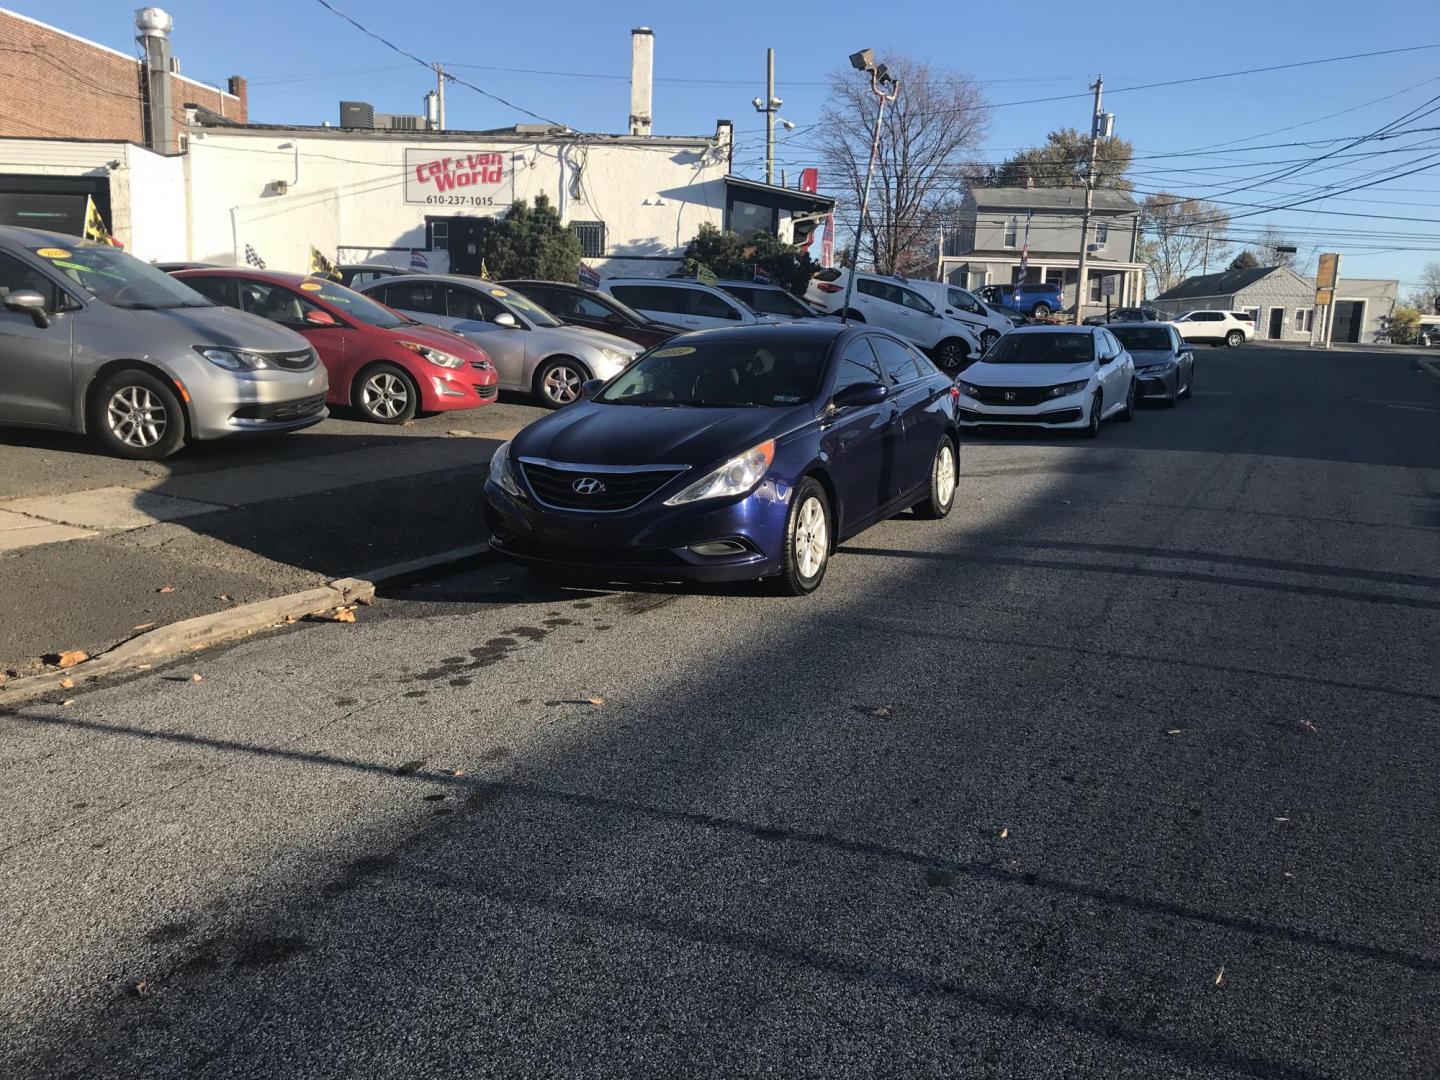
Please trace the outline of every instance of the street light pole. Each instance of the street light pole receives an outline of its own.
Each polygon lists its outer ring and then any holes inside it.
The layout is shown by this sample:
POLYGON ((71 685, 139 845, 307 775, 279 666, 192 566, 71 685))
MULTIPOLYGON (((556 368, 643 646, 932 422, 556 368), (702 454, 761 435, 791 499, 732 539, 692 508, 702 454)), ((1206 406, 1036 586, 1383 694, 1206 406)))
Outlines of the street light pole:
POLYGON ((901 85, 890 75, 885 64, 875 65, 871 50, 867 49, 850 56, 852 66, 869 73, 872 93, 876 96, 878 104, 865 181, 863 185, 859 219, 857 223, 850 272, 848 276, 841 324, 848 323, 865 222, 868 214, 868 201, 880 143, 881 129, 885 105, 895 101, 901 85), (887 83, 891 88, 888 94, 884 88, 887 83))
POLYGON ((765 184, 773 184, 774 170, 774 131, 777 120, 788 129, 792 129, 794 124, 777 116, 783 101, 775 95, 775 53, 773 48, 767 48, 766 94, 764 99, 757 97, 753 99, 752 104, 756 111, 765 115, 766 130, 765 153, 765 184))
POLYGON ((1074 324, 1078 326, 1083 324, 1083 302, 1088 289, 1088 265, 1089 229, 1092 212, 1095 183, 1095 171, 1099 141, 1103 134, 1108 136, 1114 119, 1102 113, 1103 76, 1099 76, 1096 83, 1090 87, 1094 92, 1094 102, 1091 129, 1091 141, 1088 166, 1084 180, 1086 189, 1080 242, 1074 324))

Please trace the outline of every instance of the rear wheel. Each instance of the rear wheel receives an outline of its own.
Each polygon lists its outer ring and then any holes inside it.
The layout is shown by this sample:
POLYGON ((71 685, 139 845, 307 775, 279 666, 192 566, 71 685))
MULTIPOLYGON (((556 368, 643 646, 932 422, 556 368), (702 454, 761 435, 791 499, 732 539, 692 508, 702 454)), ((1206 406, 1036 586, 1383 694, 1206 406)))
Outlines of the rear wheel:
POLYGON ((1239 347, 1244 341, 1244 335, 1242 331, 1238 330, 1232 330, 1226 335, 1225 342, 1228 347, 1232 348, 1239 347))
POLYGON ((380 424, 397 425, 414 418, 419 405, 419 391, 412 378, 401 368, 393 364, 379 363, 363 370, 352 386, 352 404, 369 419, 380 424))
POLYGON ((534 393, 546 407, 554 409, 571 403, 580 397, 583 384, 590 376, 583 366, 569 357, 556 357, 547 361, 537 370, 534 381, 534 393))
POLYGON ((947 435, 941 442, 932 461, 929 480, 929 492, 926 498, 915 507, 917 515, 926 519, 937 520, 946 517, 952 509, 958 480, 958 458, 953 440, 947 435))
POLYGON ((147 371, 133 369, 119 371, 107 376, 92 390, 89 401, 88 431, 111 456, 135 460, 159 460, 172 454, 182 446, 185 435, 185 419, 178 395, 166 381, 147 371))
POLYGON ((1049 305, 1043 302, 1038 302, 1031 307, 1029 314, 1032 318, 1046 318, 1053 312, 1049 305))
POLYGON ((808 477, 795 490, 787 519, 782 571, 773 583, 777 591, 785 595, 800 596, 813 592, 822 582, 828 563, 832 530, 828 500, 822 485, 808 477))

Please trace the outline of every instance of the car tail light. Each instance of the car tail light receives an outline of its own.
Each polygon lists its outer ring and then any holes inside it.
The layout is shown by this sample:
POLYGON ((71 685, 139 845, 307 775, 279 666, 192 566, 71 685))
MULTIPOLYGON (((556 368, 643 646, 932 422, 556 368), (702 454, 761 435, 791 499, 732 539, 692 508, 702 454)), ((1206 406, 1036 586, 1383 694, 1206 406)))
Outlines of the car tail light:
POLYGON ((961 396, 961 392, 957 386, 952 385, 949 392, 952 401, 958 402, 961 396))
POLYGON ((817 285, 820 291, 831 294, 842 292, 843 288, 840 286, 832 283, 818 282, 817 285))

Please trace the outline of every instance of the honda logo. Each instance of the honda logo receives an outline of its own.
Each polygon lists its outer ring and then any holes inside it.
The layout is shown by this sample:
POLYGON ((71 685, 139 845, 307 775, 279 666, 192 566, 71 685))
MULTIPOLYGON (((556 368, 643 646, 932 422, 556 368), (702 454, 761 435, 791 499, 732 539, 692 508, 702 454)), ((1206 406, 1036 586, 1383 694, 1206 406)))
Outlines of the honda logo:
POLYGON ((571 487, 577 494, 586 495, 597 495, 603 493, 606 489, 605 484, 598 479, 591 477, 584 477, 574 482, 571 487))
POLYGON ((1014 401, 1016 398, 1016 393, 1012 391, 1008 391, 1003 394, 1003 399, 1006 401, 1014 401))

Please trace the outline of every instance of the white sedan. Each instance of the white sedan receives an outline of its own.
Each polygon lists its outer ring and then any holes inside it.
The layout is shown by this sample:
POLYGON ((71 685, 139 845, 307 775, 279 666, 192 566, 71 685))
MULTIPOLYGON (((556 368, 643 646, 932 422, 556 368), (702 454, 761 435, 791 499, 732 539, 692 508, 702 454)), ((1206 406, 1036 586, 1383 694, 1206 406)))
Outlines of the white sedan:
POLYGON ((958 419, 962 428, 1021 425, 1081 431, 1086 437, 1098 437, 1101 421, 1112 417, 1127 421, 1133 418, 1136 398, 1135 362, 1115 336, 1106 327, 1033 325, 1018 328, 1003 336, 981 360, 969 366, 955 382, 961 394, 958 419))

